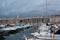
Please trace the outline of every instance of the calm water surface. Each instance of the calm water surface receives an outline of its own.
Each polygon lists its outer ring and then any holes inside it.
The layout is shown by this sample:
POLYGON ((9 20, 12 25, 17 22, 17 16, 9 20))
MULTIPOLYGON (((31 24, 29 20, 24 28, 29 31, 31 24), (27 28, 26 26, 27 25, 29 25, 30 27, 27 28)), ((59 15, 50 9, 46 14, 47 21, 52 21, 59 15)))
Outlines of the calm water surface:
POLYGON ((1 36, 0 40, 25 40, 24 37, 24 35, 28 37, 32 37, 31 34, 32 33, 36 31, 37 29, 37 27, 31 27, 33 28, 26 29, 22 31, 18 31, 18 32, 13 34, 7 33, 10 35, 2 37, 1 36))
POLYGON ((27 37, 34 37, 30 35, 32 34, 30 33, 36 32, 38 28, 39 27, 32 27, 32 28, 21 30, 16 31, 11 33, 10 31, 7 36, 0 37, 0 40, 26 40, 24 39, 24 35, 27 37))

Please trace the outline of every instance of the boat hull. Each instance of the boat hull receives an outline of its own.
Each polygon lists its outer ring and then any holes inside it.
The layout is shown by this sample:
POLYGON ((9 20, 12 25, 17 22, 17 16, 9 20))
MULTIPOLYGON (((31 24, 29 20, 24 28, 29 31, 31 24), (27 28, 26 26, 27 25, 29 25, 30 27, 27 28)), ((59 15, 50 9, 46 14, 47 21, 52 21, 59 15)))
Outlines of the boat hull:
MULTIPOLYGON (((52 34, 51 35, 46 34, 46 35, 42 35, 36 32, 36 33, 32 33, 31 35, 33 35, 35 37, 39 39, 49 39, 52 40, 52 34), (47 36, 48 35, 48 36, 47 36)), ((55 34, 54 37, 55 40, 60 40, 60 35, 59 34, 55 34)))

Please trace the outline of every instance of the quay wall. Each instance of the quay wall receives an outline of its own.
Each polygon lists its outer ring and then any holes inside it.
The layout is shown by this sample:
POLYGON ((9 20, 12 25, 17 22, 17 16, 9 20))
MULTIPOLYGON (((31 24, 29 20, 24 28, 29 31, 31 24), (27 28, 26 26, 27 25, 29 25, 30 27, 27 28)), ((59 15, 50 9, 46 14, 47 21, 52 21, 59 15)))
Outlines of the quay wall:
POLYGON ((6 18, 0 19, 0 23, 36 23, 45 22, 49 22, 49 18, 43 17, 27 17, 25 18, 6 18))
POLYGON ((9 23, 13 24, 18 23, 26 23, 24 24, 29 23, 38 23, 43 22, 41 23, 51 22, 56 23, 60 22, 60 15, 52 15, 50 18, 46 17, 40 17, 42 16, 35 17, 31 17, 19 18, 0 18, 0 24, 5 24, 9 23))

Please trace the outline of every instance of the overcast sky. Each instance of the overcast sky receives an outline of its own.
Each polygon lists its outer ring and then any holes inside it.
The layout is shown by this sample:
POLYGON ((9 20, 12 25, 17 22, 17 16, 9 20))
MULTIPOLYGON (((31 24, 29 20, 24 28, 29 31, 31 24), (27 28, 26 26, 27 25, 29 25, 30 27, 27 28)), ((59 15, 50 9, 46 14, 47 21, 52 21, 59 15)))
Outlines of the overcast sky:
POLYGON ((8 17, 6 16, 10 17, 14 17, 12 16, 16 17, 18 14, 20 17, 29 16, 42 16, 40 15, 44 16, 54 14, 58 13, 56 14, 60 14, 60 0, 47 0, 47 13, 46 10, 46 0, 0 0, 0 16, 3 17, 8 17))

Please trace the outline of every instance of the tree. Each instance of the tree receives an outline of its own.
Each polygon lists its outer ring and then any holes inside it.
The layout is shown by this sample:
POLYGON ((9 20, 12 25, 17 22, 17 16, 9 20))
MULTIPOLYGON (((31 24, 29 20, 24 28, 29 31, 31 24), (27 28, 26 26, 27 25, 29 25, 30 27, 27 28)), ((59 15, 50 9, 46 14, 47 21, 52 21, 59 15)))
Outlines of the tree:
POLYGON ((20 20, 20 24, 21 23, 24 21, 20 20))

